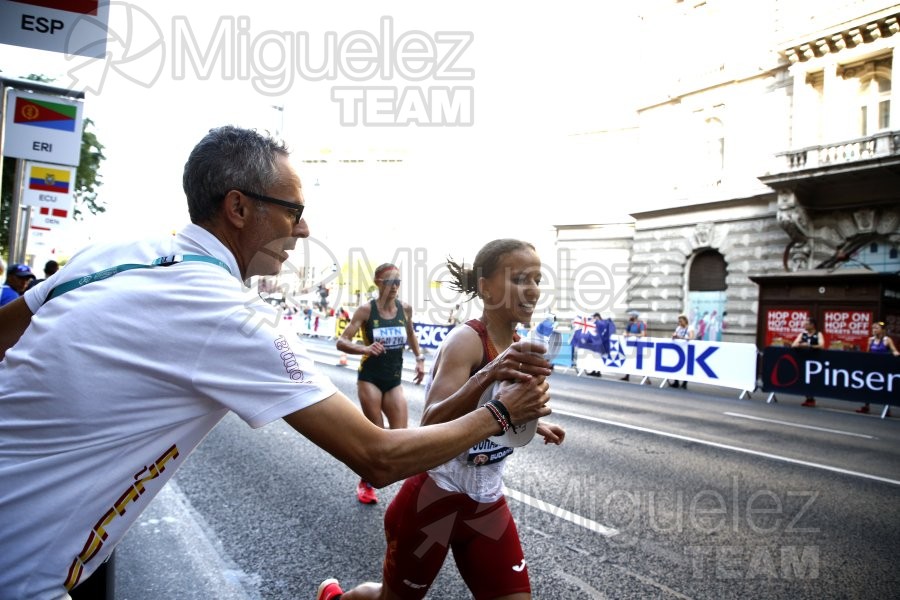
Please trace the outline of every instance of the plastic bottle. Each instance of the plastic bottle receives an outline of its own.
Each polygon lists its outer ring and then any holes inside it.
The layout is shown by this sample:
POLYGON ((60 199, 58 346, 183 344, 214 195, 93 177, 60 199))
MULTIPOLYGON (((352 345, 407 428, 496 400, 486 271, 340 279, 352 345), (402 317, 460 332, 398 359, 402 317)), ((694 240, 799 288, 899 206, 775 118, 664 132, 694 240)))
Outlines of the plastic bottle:
POLYGON ((553 333, 555 320, 552 316, 548 316, 529 332, 529 340, 543 344, 547 349, 546 354, 550 354, 550 340, 553 333))

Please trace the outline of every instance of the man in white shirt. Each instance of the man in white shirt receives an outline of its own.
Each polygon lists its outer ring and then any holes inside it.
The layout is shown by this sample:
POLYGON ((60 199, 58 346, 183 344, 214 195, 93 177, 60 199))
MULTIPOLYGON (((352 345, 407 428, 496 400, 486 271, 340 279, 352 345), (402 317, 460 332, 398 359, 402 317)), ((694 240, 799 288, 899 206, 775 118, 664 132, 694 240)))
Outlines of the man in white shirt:
MULTIPOLYGON (((182 177, 192 223, 175 236, 86 248, 77 254, 58 272, 0 310, 0 599, 64 599, 102 563, 148 503, 197 445, 229 410, 256 428, 280 418, 379 488, 442 463, 503 427, 488 410, 479 410, 445 425, 398 430, 377 428, 320 372, 300 342, 279 320, 277 311, 242 285, 249 277, 277 274, 298 240, 309 235, 301 183, 284 146, 253 131, 224 126, 210 131, 191 152, 182 177)), ((515 424, 549 415, 547 385, 526 376, 503 400, 515 424)), ((523 362, 533 376, 550 375, 549 365, 524 342, 493 362, 490 376, 466 382, 483 390, 493 381, 511 378, 523 362)))

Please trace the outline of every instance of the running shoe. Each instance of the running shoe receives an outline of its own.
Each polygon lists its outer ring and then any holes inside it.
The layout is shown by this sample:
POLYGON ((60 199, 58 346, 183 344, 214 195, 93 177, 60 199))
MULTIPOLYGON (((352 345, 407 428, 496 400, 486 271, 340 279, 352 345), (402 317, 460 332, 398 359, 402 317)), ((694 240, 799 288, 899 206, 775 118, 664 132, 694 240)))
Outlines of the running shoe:
POLYGON ((864 414, 868 414, 870 411, 869 405, 867 404, 857 409, 856 410, 855 412, 864 414))
POLYGON ((342 596, 343 592, 337 580, 333 578, 324 581, 319 585, 317 593, 316 600, 337 600, 342 596))
POLYGON ((806 399, 801 405, 801 406, 806 407, 815 407, 816 405, 816 401, 812 398, 806 398, 806 399))
POLYGON ((360 503, 369 504, 373 504, 377 503, 377 498, 375 490, 371 485, 371 484, 361 479, 357 487, 357 497, 360 503))

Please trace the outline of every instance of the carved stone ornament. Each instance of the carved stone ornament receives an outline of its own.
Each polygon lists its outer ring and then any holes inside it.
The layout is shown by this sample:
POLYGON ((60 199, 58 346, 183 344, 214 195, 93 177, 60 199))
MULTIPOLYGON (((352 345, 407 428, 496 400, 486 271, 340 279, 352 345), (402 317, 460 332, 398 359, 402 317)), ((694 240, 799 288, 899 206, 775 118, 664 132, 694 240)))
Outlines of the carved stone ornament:
POLYGON ((874 231, 875 225, 875 210, 870 208, 866 208, 855 211, 853 214, 853 218, 856 224, 859 233, 870 233, 874 231))
POLYGON ((779 224, 786 232, 790 236, 791 240, 799 244, 805 243, 809 238, 810 225, 808 216, 805 210, 797 204, 795 193, 788 191, 779 191, 777 199, 778 210, 776 217, 779 224))
POLYGON ((698 223, 695 227, 693 232, 694 244, 696 248, 709 246, 712 235, 713 224, 709 223, 698 223))

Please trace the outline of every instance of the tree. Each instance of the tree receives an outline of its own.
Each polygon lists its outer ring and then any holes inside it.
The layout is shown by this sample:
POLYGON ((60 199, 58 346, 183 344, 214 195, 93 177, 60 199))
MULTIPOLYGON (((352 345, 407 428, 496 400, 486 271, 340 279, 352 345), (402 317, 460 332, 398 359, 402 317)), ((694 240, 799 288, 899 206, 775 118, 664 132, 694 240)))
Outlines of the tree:
MULTIPOLYGON (((75 200, 72 218, 78 220, 83 218, 85 211, 95 215, 106 211, 105 203, 97 202, 97 188, 102 184, 100 172, 101 163, 106 158, 103 153, 104 146, 100 142, 94 132, 90 130, 94 125, 92 119, 84 118, 80 154, 80 161, 75 174, 75 183, 73 195, 75 200)), ((0 198, 0 252, 5 255, 9 249, 9 225, 15 170, 20 159, 4 157, 2 175, 2 198, 0 198)), ((24 79, 46 83, 52 81, 44 76, 31 74, 24 79)))

